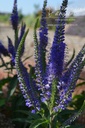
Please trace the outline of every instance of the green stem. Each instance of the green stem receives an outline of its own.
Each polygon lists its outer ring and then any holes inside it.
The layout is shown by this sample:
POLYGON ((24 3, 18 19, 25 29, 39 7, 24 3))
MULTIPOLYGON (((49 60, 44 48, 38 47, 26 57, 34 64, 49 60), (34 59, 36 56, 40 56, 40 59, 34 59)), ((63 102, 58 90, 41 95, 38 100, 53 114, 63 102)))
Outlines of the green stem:
POLYGON ((49 124, 49 128, 52 128, 52 118, 51 113, 52 113, 50 109, 50 115, 49 124))
POLYGON ((48 105, 49 105, 50 116, 49 123, 50 121, 49 126, 49 128, 52 128, 52 123, 53 115, 52 117, 53 113, 53 108, 55 101, 55 96, 57 89, 56 91, 56 87, 57 81, 54 79, 52 83, 52 89, 51 93, 50 102, 48 105))

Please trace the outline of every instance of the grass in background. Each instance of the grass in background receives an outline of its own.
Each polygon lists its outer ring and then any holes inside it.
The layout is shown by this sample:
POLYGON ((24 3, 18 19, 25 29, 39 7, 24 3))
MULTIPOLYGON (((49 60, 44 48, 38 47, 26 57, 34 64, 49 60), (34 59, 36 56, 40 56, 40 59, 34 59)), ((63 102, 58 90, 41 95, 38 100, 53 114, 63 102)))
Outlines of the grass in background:
POLYGON ((0 14, 0 23, 3 23, 8 24, 9 22, 10 14, 4 14, 6 15, 0 14))

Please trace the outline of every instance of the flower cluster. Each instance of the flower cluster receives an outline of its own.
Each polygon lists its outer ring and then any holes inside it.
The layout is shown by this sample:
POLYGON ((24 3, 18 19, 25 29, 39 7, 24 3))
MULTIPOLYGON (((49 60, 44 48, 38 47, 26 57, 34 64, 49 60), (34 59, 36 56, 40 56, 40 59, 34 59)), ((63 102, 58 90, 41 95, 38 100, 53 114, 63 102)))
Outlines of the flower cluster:
MULTIPOLYGON (((37 37, 37 26, 38 20, 36 23, 34 29, 34 42, 35 60, 36 64, 35 65, 35 72, 34 77, 32 73, 28 73, 21 60, 21 56, 23 51, 24 42, 28 32, 28 29, 25 33, 25 26, 23 26, 21 31, 21 35, 18 41, 19 41, 18 47, 17 49, 15 61, 15 65, 17 72, 21 90, 26 102, 26 105, 29 107, 34 107, 35 112, 36 111, 40 111, 42 107, 42 103, 44 103, 48 106, 50 114, 50 117, 53 113, 60 112, 65 109, 68 105, 72 98, 72 94, 75 88, 76 83, 83 68, 85 64, 85 57, 84 59, 85 51, 85 44, 82 48, 74 60, 71 64, 67 69, 67 70, 64 69, 64 65, 66 45, 64 41, 65 37, 64 38, 65 28, 65 23, 66 9, 68 2, 68 0, 63 0, 63 2, 60 8, 60 10, 57 21, 56 26, 54 37, 51 49, 49 54, 48 61, 47 63, 46 60, 46 48, 48 44, 48 29, 46 21, 46 10, 47 0, 45 0, 44 3, 43 9, 42 10, 41 25, 39 31, 39 40, 37 37)), ((12 55, 12 53, 14 51, 9 50, 12 55)), ((70 123, 72 121, 71 119, 70 123)))

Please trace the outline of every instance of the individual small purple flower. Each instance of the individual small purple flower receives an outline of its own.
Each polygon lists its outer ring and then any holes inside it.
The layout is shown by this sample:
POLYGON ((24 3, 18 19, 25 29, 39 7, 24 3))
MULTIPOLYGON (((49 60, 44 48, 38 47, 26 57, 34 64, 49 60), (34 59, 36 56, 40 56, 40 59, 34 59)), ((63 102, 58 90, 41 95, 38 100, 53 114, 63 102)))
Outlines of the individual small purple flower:
POLYGON ((46 89, 49 89, 50 87, 49 83, 48 85, 47 83, 45 86, 46 89))
POLYGON ((46 97, 41 97, 41 100, 43 103, 47 100, 46 97))
POLYGON ((25 100, 27 108, 28 107, 29 107, 33 106, 30 100, 28 98, 27 100, 25 100))
POLYGON ((13 29, 16 31, 18 27, 19 17, 18 17, 17 4, 17 0, 14 0, 14 5, 12 13, 10 19, 13 29))
POLYGON ((30 112, 34 114, 37 112, 34 110, 34 109, 30 112))

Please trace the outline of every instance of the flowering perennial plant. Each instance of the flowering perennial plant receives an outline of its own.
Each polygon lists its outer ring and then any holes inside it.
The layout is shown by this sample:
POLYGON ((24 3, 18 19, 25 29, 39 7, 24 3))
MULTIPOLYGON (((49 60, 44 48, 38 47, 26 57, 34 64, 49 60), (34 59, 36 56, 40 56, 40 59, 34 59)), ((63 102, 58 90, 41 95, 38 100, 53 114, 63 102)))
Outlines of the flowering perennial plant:
MULTIPOLYGON (((20 88, 22 92, 24 99, 25 97, 26 106, 31 107, 32 111, 32 113, 38 113, 42 115, 42 119, 35 127, 31 126, 29 127, 31 128, 35 128, 40 125, 45 123, 47 126, 46 128, 49 126, 49 128, 54 128, 53 124, 52 123, 57 115, 61 112, 66 109, 72 99, 72 94, 75 88, 76 84, 76 83, 83 68, 85 64, 85 57, 84 59, 85 51, 85 44, 82 48, 74 60, 67 69, 66 71, 65 69, 65 55, 66 45, 64 41, 65 37, 64 38, 65 28, 65 22, 66 10, 68 2, 68 0, 63 0, 63 2, 60 8, 60 10, 57 21, 56 26, 53 42, 49 52, 48 61, 46 60, 46 56, 47 50, 46 50, 48 43, 48 27, 46 21, 46 12, 47 0, 44 1, 43 9, 42 10, 41 25, 39 31, 39 39, 37 36, 37 27, 38 19, 34 27, 34 43, 35 63, 35 71, 33 75, 30 70, 29 74, 21 61, 21 57, 24 51, 24 43, 29 30, 28 29, 25 33, 25 29, 26 25, 22 24, 20 36, 18 38, 18 19, 17 4, 17 0, 15 0, 14 3, 13 12, 11 16, 11 21, 13 28, 15 32, 15 48, 12 44, 12 40, 8 37, 8 51, 12 56, 12 61, 17 71, 18 79, 20 84, 20 88), (43 104, 47 107, 49 115, 46 118, 45 114, 45 110, 43 106, 43 104)), ((85 103, 84 103, 80 110, 62 124, 58 124, 58 122, 56 117, 56 123, 55 128, 63 128, 67 126, 77 118, 81 113, 84 109, 85 105, 85 103)))
MULTIPOLYGON (((17 70, 18 78, 20 84, 20 88, 24 97, 26 102, 26 106, 34 108, 32 111, 33 113, 35 112, 39 112, 43 109, 42 107, 42 103, 46 104, 47 108, 48 108, 50 117, 49 118, 49 128, 53 127, 52 126, 52 124, 51 124, 56 113, 58 114, 59 113, 67 107, 69 103, 72 99, 72 92, 74 91, 76 83, 83 67, 84 67, 85 63, 85 57, 84 59, 85 51, 85 44, 78 54, 75 59, 72 63, 67 70, 64 70, 65 66, 64 64, 65 54, 66 45, 64 41, 65 37, 64 38, 65 29, 64 31, 65 26, 66 6, 67 8, 68 0, 63 0, 63 2, 60 8, 60 11, 58 17, 54 38, 48 59, 48 63, 46 63, 46 48, 48 44, 48 29, 46 21, 46 10, 47 0, 45 0, 44 3, 43 9, 42 10, 41 25, 39 31, 39 40, 37 37, 37 31, 36 33, 37 25, 37 21, 34 28, 34 39, 35 63, 36 61, 35 68, 35 74, 34 78, 30 73, 28 73, 21 60, 21 58, 20 60, 22 54, 24 42, 28 32, 28 30, 27 30, 22 38, 21 42, 20 42, 17 50, 16 57, 15 66, 17 70)), ((80 111, 72 117, 65 122, 61 127, 67 126, 69 124, 73 121, 79 116, 81 112, 84 108, 84 105, 83 105, 80 111)))
MULTIPOLYGON (((46 9, 47 1, 45 0, 44 3, 43 9, 42 10, 41 25, 39 31, 39 40, 37 37, 36 31, 37 25, 37 21, 35 25, 34 31, 35 55, 35 63, 36 61, 35 68, 35 77, 33 77, 30 73, 29 74, 21 61, 21 56, 23 49, 24 42, 28 32, 28 30, 27 30, 22 39, 18 47, 16 55, 16 62, 15 66, 17 70, 19 82, 20 82, 20 88, 24 97, 26 102, 26 106, 34 108, 32 111, 33 112, 40 112, 42 109, 42 103, 45 103, 47 106, 49 110, 50 117, 49 122, 49 126, 50 128, 52 127, 51 124, 54 117, 55 113, 58 113, 65 109, 68 105, 72 98, 72 92, 73 92, 78 78, 81 72, 81 71, 85 64, 85 60, 84 56, 85 52, 85 44, 75 59, 66 71, 64 71, 64 62, 66 45, 64 41, 64 35, 65 21, 66 9, 68 1, 69 0, 64 0, 60 9, 55 32, 54 38, 48 59, 48 63, 46 63, 46 48, 48 44, 48 29, 46 21, 46 9)), ((63 124, 63 126, 66 125, 70 124, 80 113, 80 112, 76 114, 71 118, 69 119, 63 124)), ((80 111, 84 108, 84 104, 82 108, 80 111)))

